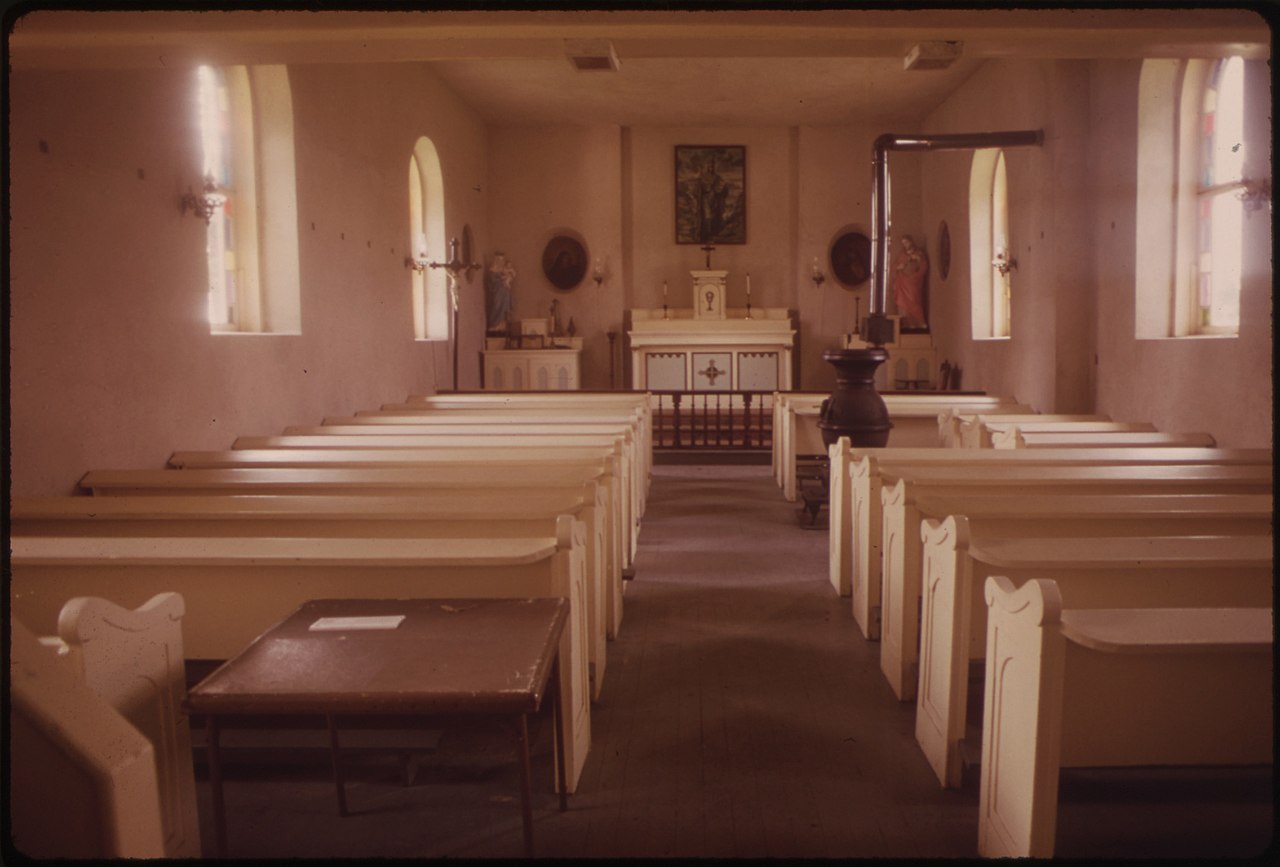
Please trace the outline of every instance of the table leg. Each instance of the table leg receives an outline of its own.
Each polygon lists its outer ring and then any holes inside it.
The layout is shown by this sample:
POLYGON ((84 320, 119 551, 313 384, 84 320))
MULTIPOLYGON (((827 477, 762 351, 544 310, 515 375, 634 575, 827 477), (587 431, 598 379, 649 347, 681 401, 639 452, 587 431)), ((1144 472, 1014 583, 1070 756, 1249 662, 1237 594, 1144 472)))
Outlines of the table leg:
POLYGON ((517 736, 519 751, 524 839, 526 857, 534 857, 533 830, 530 754, 527 719, 527 714, 520 714, 517 721, 517 736))
POLYGON ((326 715, 326 719, 330 737, 333 777, 336 789, 339 809, 339 815, 344 817, 349 815, 346 800, 339 750, 339 742, 336 721, 333 715, 326 715))
POLYGON ((220 728, 217 715, 210 715, 206 717, 207 724, 207 746, 211 795, 214 817, 215 853, 217 857, 224 857, 226 850, 225 807, 222 781, 219 743, 220 735, 220 728))
POLYGON ((566 761, 566 751, 564 747, 564 723, 561 707, 561 700, 563 685, 563 672, 558 653, 553 663, 551 682, 554 684, 554 694, 552 698, 552 706, 554 741, 554 754, 556 758, 555 772, 561 812, 568 811, 566 761))

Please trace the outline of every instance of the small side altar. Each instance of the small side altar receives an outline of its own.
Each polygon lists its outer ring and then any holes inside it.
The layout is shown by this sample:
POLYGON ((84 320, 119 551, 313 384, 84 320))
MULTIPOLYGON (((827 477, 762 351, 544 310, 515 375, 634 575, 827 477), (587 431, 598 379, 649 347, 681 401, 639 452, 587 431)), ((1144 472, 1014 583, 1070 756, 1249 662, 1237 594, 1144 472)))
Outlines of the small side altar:
MULTIPOLYGON (((901 316, 892 314, 886 317, 892 324, 894 337, 882 347, 889 353, 889 360, 877 368, 874 381, 878 391, 901 390, 930 390, 944 387, 938 382, 939 372, 936 351, 930 333, 905 331, 901 329, 901 316)), ((870 346, 856 334, 845 334, 842 343, 843 349, 864 349, 870 346)))
MULTIPOLYGON (((661 309, 632 309, 629 336, 632 367, 632 388, 641 390, 722 391, 744 390, 755 391, 791 390, 792 379, 792 350, 796 333, 787 308, 725 308, 722 293, 714 293, 707 316, 696 308, 661 309)), ((699 287, 703 293, 714 289, 715 281, 708 281, 699 287)))

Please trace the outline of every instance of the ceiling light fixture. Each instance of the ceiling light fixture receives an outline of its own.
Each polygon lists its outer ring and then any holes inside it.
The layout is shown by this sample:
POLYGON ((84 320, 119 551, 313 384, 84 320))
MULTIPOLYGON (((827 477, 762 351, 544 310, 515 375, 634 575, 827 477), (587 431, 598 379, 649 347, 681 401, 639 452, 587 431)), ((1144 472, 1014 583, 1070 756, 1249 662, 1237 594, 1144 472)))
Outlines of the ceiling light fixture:
POLYGON ((960 57, 963 45, 961 41, 930 41, 917 43, 904 58, 904 70, 932 70, 948 68, 960 57))

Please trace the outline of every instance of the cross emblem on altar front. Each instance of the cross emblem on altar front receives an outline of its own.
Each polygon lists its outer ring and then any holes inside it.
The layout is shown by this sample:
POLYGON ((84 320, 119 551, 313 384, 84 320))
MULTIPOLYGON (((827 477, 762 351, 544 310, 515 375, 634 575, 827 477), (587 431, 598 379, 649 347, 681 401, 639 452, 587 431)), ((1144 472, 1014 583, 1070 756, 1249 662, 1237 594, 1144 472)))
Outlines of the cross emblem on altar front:
POLYGON ((717 368, 715 359, 712 359, 705 370, 699 371, 699 375, 707 377, 712 387, 714 387, 716 379, 720 376, 728 373, 717 368))

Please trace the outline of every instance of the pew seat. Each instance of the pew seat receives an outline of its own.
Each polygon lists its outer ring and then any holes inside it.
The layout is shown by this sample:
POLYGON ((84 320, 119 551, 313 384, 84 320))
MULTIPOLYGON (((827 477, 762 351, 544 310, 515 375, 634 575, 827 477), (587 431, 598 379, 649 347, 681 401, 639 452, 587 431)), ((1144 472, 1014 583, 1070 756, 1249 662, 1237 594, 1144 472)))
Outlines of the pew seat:
POLYGON ((1269 495, 1219 494, 1134 495, 1044 497, 1033 492, 1010 495, 960 494, 930 494, 928 487, 910 487, 902 480, 882 489, 883 531, 880 593, 872 616, 880 621, 880 666, 899 700, 914 699, 917 677, 923 543, 921 527, 924 520, 942 521, 949 515, 963 515, 972 533, 988 537, 1023 538, 1126 536, 1265 535, 1272 533, 1272 499, 1269 495))
POLYGON ((940 467, 1099 466, 1150 466, 1194 464, 1228 466, 1271 466, 1273 454, 1270 449, 1152 448, 1050 449, 1036 450, 948 449, 853 449, 844 437, 831 448, 830 580, 840 595, 852 595, 853 614, 865 638, 879 639, 879 619, 873 615, 880 602, 882 579, 882 468, 927 470, 940 467))
POLYGON ((1274 726, 1272 698, 1273 612, 1270 607, 1236 607, 1084 610, 1069 606, 1053 579, 1032 579, 1018 587, 1004 576, 990 576, 985 582, 987 658, 979 805, 979 854, 986 857, 1054 857, 1060 774, 1062 768, 1182 765, 1269 765, 1274 763, 1274 726))
POLYGON ((1212 447, 1216 445, 1214 437, 1207 433, 1186 433, 1139 431, 1083 432, 1062 432, 1034 431, 1015 426, 992 436, 992 447, 996 449, 1094 448, 1103 447, 1212 447))
POLYGON ((1254 607, 1272 605, 1273 541, 1271 536, 1012 538, 973 535, 964 516, 950 516, 941 522, 925 521, 920 529, 924 538, 920 657, 915 736, 943 787, 960 787, 963 748, 966 737, 970 661, 984 658, 987 628, 984 589, 986 576, 1002 575, 1018 587, 1033 578, 1053 577, 1066 605, 1073 608, 1254 607))

